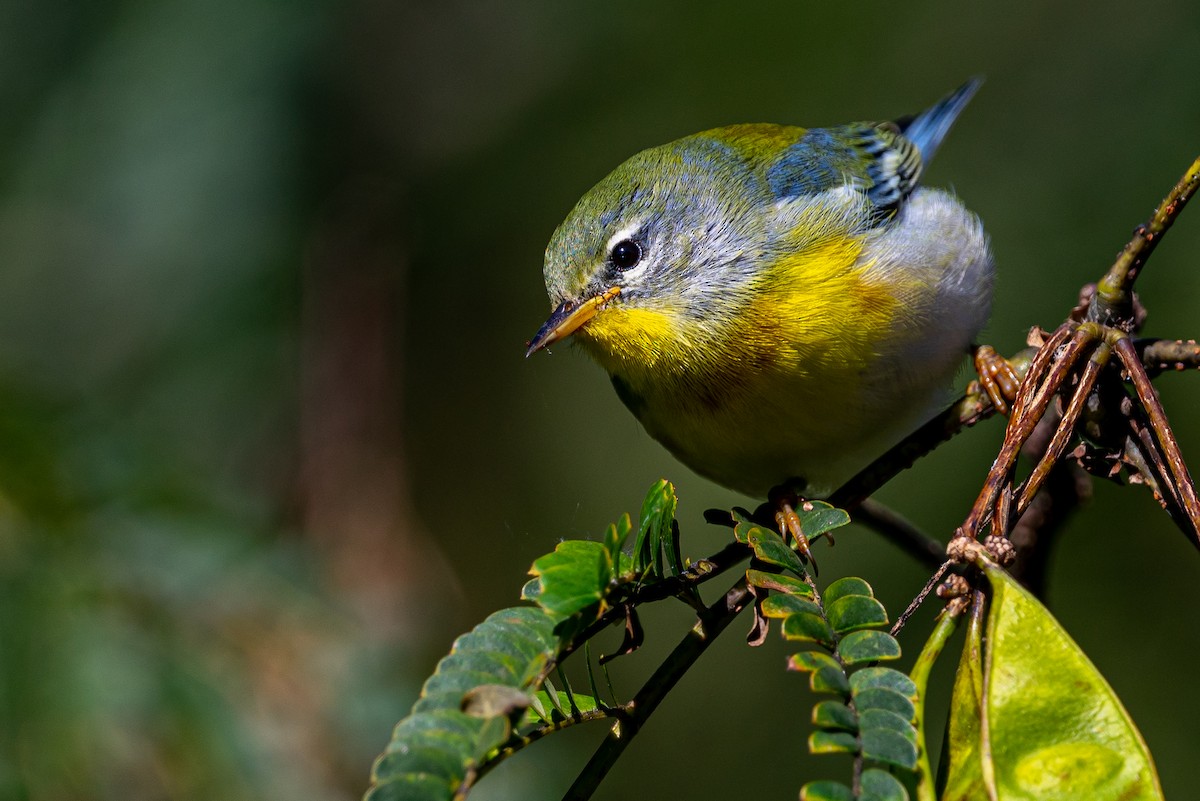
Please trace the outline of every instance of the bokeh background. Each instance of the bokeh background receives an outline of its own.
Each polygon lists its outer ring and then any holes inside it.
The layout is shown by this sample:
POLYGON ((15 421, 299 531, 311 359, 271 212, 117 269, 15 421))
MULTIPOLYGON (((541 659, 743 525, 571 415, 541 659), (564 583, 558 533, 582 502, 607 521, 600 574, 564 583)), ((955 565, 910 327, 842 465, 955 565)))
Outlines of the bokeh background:
MULTIPOLYGON (((548 311, 540 277, 541 249, 580 193, 635 150, 722 123, 766 121, 814 125, 901 115, 925 107, 972 74, 988 77, 926 179, 953 188, 986 220, 1001 273, 989 342, 1013 352, 1031 324, 1055 325, 1200 149, 1200 4, 1173 0, 1135 9, 1125 2, 871 5, 768 1, 555 3, 524 0, 157 0, 5 0, 0 14, 0 799, 356 799, 365 788, 370 764, 452 638, 516 598, 529 563, 564 537, 596 536, 662 475, 677 484, 685 552, 700 557, 724 542, 701 518, 703 508, 747 502, 676 465, 621 407, 601 371, 569 347, 525 361, 522 347, 548 311)), ((1121 694, 1156 756, 1169 798, 1191 795, 1200 736, 1200 690, 1191 679, 1200 641, 1200 558, 1140 490, 1105 485, 1063 535, 1052 564, 1051 605, 1121 694)), ((662 708, 597 797, 791 797, 804 779, 845 774, 837 759, 806 761, 804 740, 811 698, 801 677, 785 673, 782 642, 746 649, 737 623, 662 708)), ((1001 434, 995 422, 960 438, 887 487, 882 498, 943 538, 966 512, 1001 434)), ((1143 278, 1151 335, 1200 335, 1200 211, 1185 214, 1143 278)), ((481 799, 557 798, 603 731, 583 728, 544 742, 501 767, 477 791, 481 799)), ((862 574, 897 612, 925 578, 917 564, 863 530, 820 552, 822 575, 862 574)), ((690 624, 681 605, 651 613, 647 651, 613 667, 626 693, 690 624)), ((1200 460, 1200 375, 1159 381, 1186 454, 1200 460)))

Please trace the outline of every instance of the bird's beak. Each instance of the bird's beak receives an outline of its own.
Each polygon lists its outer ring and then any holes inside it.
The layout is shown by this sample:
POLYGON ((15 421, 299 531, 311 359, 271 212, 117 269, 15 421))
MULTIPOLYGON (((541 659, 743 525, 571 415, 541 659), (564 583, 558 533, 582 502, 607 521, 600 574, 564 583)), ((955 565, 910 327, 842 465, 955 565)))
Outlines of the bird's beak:
POLYGON ((613 287, 582 302, 571 300, 564 301, 557 307, 528 344, 527 357, 551 344, 569 336, 595 316, 603 306, 617 296, 620 292, 620 287, 613 287))

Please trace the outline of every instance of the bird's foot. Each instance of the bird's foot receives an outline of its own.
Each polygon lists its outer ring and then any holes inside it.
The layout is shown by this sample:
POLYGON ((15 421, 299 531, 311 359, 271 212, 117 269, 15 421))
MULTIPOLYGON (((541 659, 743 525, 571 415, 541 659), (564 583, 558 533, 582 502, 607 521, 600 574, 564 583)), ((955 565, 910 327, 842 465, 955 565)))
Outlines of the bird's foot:
POLYGON ((991 346, 981 345, 976 347, 972 355, 975 369, 979 377, 977 385, 973 384, 969 391, 976 389, 984 391, 997 411, 1007 416, 1020 386, 1021 376, 1018 372, 1019 368, 1007 359, 999 355, 991 346))
POLYGON ((776 490, 771 493, 770 503, 774 508, 774 515, 777 528, 785 540, 790 536, 795 543, 795 547, 806 563, 812 566, 814 576, 818 573, 817 565, 811 551, 808 538, 803 531, 802 523, 795 507, 803 508, 808 502, 798 496, 793 492, 782 490, 776 490))

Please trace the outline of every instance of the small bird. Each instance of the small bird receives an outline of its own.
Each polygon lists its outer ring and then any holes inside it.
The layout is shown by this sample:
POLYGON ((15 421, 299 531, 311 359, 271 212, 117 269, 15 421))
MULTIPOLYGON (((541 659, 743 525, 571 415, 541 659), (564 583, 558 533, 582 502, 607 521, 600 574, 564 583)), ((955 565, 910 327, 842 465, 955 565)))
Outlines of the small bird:
POLYGON ((952 380, 989 315, 994 269, 988 241, 979 219, 950 192, 918 186, 921 172, 981 82, 975 78, 921 114, 890 122, 864 122, 814 129, 768 124, 740 124, 706 131, 636 154, 586 193, 554 233, 545 253, 544 278, 553 312, 528 345, 527 356, 571 335, 607 370, 618 395, 651 435, 694 471, 730 488, 761 499, 778 486, 807 499, 824 498, 884 451, 948 405, 952 380))

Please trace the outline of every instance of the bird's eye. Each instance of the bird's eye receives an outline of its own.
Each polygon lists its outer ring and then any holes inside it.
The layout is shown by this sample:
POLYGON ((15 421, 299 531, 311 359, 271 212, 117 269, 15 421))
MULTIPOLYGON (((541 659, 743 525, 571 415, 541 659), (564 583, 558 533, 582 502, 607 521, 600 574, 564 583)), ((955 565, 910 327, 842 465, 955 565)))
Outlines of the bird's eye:
POLYGON ((631 269, 641 261, 643 255, 641 247, 634 241, 626 239, 618 242, 613 246, 610 255, 610 261, 617 270, 624 271, 631 269))

